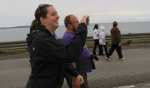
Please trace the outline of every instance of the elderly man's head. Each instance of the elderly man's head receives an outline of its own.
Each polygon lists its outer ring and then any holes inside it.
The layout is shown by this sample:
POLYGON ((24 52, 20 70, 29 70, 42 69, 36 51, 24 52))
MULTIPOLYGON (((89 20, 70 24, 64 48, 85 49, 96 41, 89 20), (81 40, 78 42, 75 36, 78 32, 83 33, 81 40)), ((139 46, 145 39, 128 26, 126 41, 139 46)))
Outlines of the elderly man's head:
POLYGON ((76 16, 73 15, 69 15, 65 17, 64 24, 65 22, 65 27, 69 30, 76 31, 77 28, 79 24, 79 22, 76 16))

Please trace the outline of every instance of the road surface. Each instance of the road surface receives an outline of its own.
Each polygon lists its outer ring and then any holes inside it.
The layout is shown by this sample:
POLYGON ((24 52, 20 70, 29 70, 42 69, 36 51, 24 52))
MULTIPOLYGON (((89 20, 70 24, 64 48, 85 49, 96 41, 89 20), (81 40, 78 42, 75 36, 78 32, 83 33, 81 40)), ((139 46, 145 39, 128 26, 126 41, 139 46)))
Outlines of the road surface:
MULTIPOLYGON (((149 85, 144 83, 146 82, 150 82, 150 48, 140 48, 138 49, 125 49, 124 51, 124 55, 127 60, 125 61, 121 61, 119 60, 115 52, 112 57, 112 61, 110 62, 105 61, 103 57, 99 57, 100 59, 96 64, 97 69, 91 73, 88 74, 89 78, 89 83, 91 87, 92 88, 116 88, 120 86, 129 85, 133 85, 138 84, 136 85, 138 86, 134 88, 146 88, 146 87, 137 87, 139 86, 149 85)), ((6 57, 0 57, 0 88, 24 88, 28 78, 29 77, 30 69, 29 58, 28 60, 26 56, 25 58, 23 57, 10 56, 6 57)), ((128 87, 121 87, 124 88, 130 88, 128 87)), ((65 85, 64 88, 67 88, 65 85)), ((150 88, 150 87, 147 87, 148 88, 150 88)))

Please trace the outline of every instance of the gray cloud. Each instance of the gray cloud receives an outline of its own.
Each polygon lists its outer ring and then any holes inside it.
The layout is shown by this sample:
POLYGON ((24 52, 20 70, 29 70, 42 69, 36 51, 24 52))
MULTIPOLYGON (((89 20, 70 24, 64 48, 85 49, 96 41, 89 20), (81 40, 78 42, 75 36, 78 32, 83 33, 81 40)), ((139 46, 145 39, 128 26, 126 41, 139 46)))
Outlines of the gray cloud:
POLYGON ((71 13, 75 14, 79 16, 84 15, 91 15, 92 19, 93 22, 102 21, 110 21, 114 18, 123 19, 127 19, 128 17, 131 19, 138 19, 142 20, 150 17, 150 13, 149 11, 150 5, 149 7, 150 0, 0 0, 1 1, 0 6, 0 27, 9 26, 25 25, 29 25, 31 21, 33 18, 33 14, 36 7, 41 3, 49 3, 54 5, 57 9, 59 13, 62 18, 60 20, 62 24, 63 16, 64 16, 71 13))

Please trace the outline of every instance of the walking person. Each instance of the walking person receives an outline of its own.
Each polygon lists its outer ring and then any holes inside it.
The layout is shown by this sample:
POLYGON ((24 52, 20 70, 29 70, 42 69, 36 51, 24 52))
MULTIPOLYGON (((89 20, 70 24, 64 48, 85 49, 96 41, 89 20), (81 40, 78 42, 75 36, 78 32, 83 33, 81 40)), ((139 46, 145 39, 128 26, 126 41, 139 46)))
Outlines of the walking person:
MULTIPOLYGON (((65 69, 64 64, 69 63, 76 61, 76 58, 79 58, 81 51, 81 50, 85 44, 87 32, 87 26, 86 21, 87 17, 83 17, 80 24, 79 24, 77 29, 78 29, 75 34, 76 35, 71 43, 67 46, 65 46, 61 40, 57 40, 55 36, 55 32, 58 26, 58 21, 59 17, 57 12, 55 8, 51 5, 47 4, 42 4, 36 9, 35 14, 35 19, 33 22, 34 25, 31 25, 30 32, 28 35, 27 40, 28 49, 30 57, 31 70, 31 74, 27 83, 26 88, 61 88, 60 83, 62 83, 62 81, 64 77, 64 71, 65 69)), ((75 76, 76 80, 76 82, 80 83, 82 78, 79 74, 75 76)))
MULTIPOLYGON (((79 58, 73 63, 71 63, 68 65, 71 69, 72 66, 72 70, 73 68, 76 73, 76 71, 83 76, 84 82, 80 87, 81 88, 89 88, 88 83, 87 77, 87 73, 93 71, 91 70, 95 68, 94 63, 92 59, 94 58, 99 59, 97 58, 92 55, 91 54, 86 46, 81 49, 82 51, 79 58)), ((66 28, 66 32, 65 32, 63 37, 65 45, 67 45, 71 43, 73 41, 75 41, 73 39, 75 36, 76 31, 78 30, 77 27, 79 25, 79 21, 78 21, 77 17, 76 17, 73 15, 70 15, 66 16, 66 17, 64 21, 66 28)), ((73 77, 66 72, 65 77, 65 78, 67 81, 69 88, 76 88, 75 86, 73 77)), ((75 51, 74 53, 76 53, 75 51)))
POLYGON ((104 32, 105 28, 106 27, 102 26, 101 25, 99 35, 99 39, 100 51, 100 55, 104 55, 108 58, 108 54, 107 45, 106 37, 106 33, 104 32), (105 50, 105 54, 104 53, 105 50))
MULTIPOLYGON (((118 27, 118 24, 115 20, 113 23, 113 28, 111 30, 111 43, 112 41, 111 46, 109 53, 109 57, 112 55, 115 50, 116 50, 117 53, 120 60, 125 60, 125 58, 123 56, 122 52, 121 39, 121 35, 120 31, 118 27)), ((110 61, 110 58, 107 59, 110 61)))
POLYGON ((99 55, 101 55, 100 51, 101 49, 99 45, 99 30, 98 32, 99 27, 98 24, 95 24, 93 31, 93 35, 94 45, 93 50, 93 54, 96 55, 96 50, 98 46, 99 49, 99 55))

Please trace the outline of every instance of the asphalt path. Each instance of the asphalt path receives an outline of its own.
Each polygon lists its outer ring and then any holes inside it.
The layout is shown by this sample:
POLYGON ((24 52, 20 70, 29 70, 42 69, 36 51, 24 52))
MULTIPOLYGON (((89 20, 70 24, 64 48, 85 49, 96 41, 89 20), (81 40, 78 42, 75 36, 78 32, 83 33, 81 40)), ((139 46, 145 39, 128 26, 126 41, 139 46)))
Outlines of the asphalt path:
MULTIPOLYGON (((130 85, 135 85, 140 86, 145 84, 142 83, 149 82, 150 82, 150 48, 141 48, 137 49, 127 49, 123 50, 124 56, 127 59, 124 61, 120 61, 118 58, 116 53, 115 52, 111 58, 112 60, 111 62, 107 62, 104 57, 98 57, 101 59, 97 62, 96 63, 96 70, 88 74, 88 78, 90 87, 93 88, 114 88, 119 86, 130 85)), ((0 58, 0 88, 24 88, 28 79, 30 72, 30 67, 29 60, 27 57, 13 56, 5 56, 1 57, 0 58)), ((64 85, 64 88, 68 88, 65 83, 64 85)), ((136 87, 139 88, 145 88, 143 87, 136 87)), ((129 87, 123 87, 126 88, 131 88, 129 87)))

